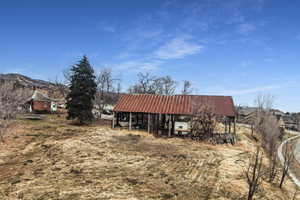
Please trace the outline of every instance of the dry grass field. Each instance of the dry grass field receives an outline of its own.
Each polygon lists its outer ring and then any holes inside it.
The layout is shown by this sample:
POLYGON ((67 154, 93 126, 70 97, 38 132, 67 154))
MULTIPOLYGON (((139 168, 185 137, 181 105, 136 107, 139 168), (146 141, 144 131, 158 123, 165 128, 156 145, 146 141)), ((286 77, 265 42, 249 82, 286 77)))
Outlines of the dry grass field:
MULTIPOLYGON (((153 200, 164 199, 189 200, 206 199, 245 199, 247 188, 244 172, 249 156, 254 150, 254 143, 248 135, 248 130, 238 126, 238 142, 235 146, 229 145, 213 145, 196 142, 187 139, 173 138, 167 139, 154 137, 144 132, 119 130, 113 130, 106 126, 94 125, 87 127, 80 127, 68 124, 64 118, 52 115, 40 121, 18 120, 11 128, 5 139, 5 143, 0 145, 0 199, 47 200, 45 199, 66 200, 86 199, 91 200, 143 200, 149 199, 153 200)), ((255 199, 277 199, 290 200, 296 188, 293 183, 287 181, 282 191, 275 185, 263 182, 261 188, 257 194, 255 199)))

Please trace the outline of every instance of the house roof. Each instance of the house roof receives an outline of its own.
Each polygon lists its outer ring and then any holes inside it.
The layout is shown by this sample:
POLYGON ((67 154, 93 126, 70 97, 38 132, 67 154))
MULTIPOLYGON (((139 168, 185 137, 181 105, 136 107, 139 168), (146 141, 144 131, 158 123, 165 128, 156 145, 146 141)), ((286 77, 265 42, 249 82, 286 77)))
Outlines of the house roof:
POLYGON ((189 115, 193 114, 193 109, 195 105, 201 105, 208 104, 212 108, 214 113, 218 115, 235 117, 235 110, 233 101, 232 97, 228 96, 221 96, 187 95, 175 95, 169 96, 163 95, 141 94, 125 94, 121 96, 114 109, 114 111, 119 112, 129 112, 148 113, 171 114, 184 114, 189 115))
POLYGON ((33 94, 29 99, 28 101, 32 101, 30 100, 37 101, 46 101, 44 102, 59 101, 48 97, 47 95, 40 92, 36 90, 33 92, 33 94))

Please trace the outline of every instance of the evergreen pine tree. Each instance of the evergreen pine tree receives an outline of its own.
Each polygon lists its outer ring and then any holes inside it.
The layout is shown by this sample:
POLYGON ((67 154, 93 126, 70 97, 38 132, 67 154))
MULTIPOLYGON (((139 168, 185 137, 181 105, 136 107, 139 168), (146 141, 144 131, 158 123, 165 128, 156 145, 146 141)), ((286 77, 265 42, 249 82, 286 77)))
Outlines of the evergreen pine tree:
POLYGON ((92 110, 93 108, 93 103, 95 96, 97 86, 95 82, 95 78, 94 71, 88 60, 85 55, 79 62, 79 63, 73 66, 72 67, 70 72, 71 76, 70 77, 71 81, 70 88, 70 92, 67 97, 67 103, 68 115, 67 119, 77 119, 81 125, 82 123, 90 122, 93 118, 92 110))

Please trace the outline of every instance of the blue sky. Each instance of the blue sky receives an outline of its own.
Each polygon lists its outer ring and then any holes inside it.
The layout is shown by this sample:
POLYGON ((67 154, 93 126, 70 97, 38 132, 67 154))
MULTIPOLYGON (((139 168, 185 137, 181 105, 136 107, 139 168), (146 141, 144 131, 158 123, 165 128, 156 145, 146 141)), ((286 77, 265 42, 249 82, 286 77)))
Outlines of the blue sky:
POLYGON ((48 80, 62 75, 62 70, 73 64, 85 53, 88 57, 97 72, 102 67, 111 67, 116 76, 122 80, 124 90, 135 81, 137 73, 141 71, 150 71, 157 75, 170 75, 180 83, 184 80, 191 80, 199 94, 232 95, 236 104, 252 105, 257 94, 271 94, 275 96, 275 106, 286 111, 300 112, 300 11, 300 1, 296 0, 287 1, 279 0, 153 0, 128 0, 124 1, 116 0, 103 1, 91 0, 80 1, 54 0, 49 1, 35 0, 12 0, 8 1, 0 0, 0 73, 21 73, 36 78, 48 80))

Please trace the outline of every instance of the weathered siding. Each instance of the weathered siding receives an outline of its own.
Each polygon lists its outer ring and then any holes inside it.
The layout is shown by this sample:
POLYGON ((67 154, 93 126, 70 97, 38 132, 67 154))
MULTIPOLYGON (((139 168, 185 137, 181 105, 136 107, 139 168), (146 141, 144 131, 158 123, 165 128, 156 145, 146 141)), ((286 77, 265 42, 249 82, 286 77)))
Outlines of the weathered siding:
POLYGON ((33 101, 33 111, 45 111, 50 112, 51 110, 51 102, 43 101, 33 101))

